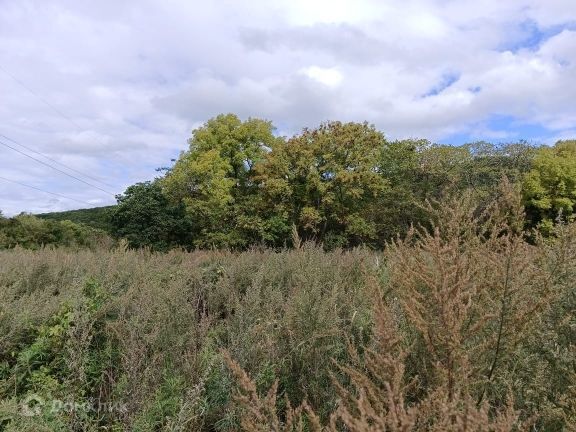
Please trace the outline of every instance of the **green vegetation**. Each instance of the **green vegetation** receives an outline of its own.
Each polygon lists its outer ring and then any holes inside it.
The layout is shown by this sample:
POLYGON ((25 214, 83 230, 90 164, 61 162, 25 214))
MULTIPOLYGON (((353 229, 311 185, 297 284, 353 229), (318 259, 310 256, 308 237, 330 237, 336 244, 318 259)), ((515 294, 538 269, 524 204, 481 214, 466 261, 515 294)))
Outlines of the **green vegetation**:
MULTIPOLYGON (((411 226, 428 223, 422 208, 428 199, 438 199, 447 193, 461 193, 472 190, 479 200, 487 202, 494 198, 496 187, 504 176, 516 185, 522 183, 536 167, 546 149, 538 149, 525 142, 497 145, 482 142, 460 146, 435 145, 425 140, 389 141, 370 124, 330 122, 313 129, 306 129, 291 138, 275 137, 273 124, 253 118, 243 122, 232 114, 218 116, 193 132, 189 147, 163 176, 148 184, 134 186, 119 198, 120 206, 111 209, 111 232, 117 237, 126 237, 133 248, 145 245, 162 251, 168 247, 245 249, 251 246, 283 247, 291 244, 293 226, 302 240, 320 242, 326 250, 363 245, 378 248, 398 235, 405 235, 411 226)), ((532 210, 536 203, 529 198, 528 182, 524 182, 526 204, 529 208, 530 224, 535 225, 548 216, 532 210)), ((561 160, 571 156, 562 150, 557 157, 561 160)), ((555 184, 549 182, 540 189, 555 188, 555 184)), ((548 213, 554 214, 560 207, 552 207, 548 213)))
POLYGON ((111 244, 111 240, 106 232, 87 226, 77 224, 67 220, 58 221, 54 220, 45 220, 32 215, 22 214, 13 218, 5 218, 0 215, 0 249, 14 248, 18 246, 30 249, 36 249, 46 246, 89 247, 89 248, 111 244))
POLYGON ((232 113, 215 117, 192 133, 188 150, 183 152, 173 166, 155 180, 130 186, 118 199, 117 206, 38 215, 44 219, 74 222, 104 230, 117 239, 125 238, 131 247, 148 247, 153 250, 215 248, 241 250, 258 245, 280 248, 290 245, 294 228, 301 240, 318 242, 327 250, 363 245, 380 250, 387 241, 406 235, 410 227, 429 223, 423 210, 428 200, 439 199, 447 194, 462 194, 471 191, 479 203, 487 203, 496 197, 497 186, 504 177, 521 188, 527 215, 526 227, 538 227, 547 235, 552 234, 554 224, 559 220, 569 220, 574 215, 576 200, 576 141, 562 141, 551 147, 536 147, 525 142, 494 145, 484 142, 455 146, 433 144, 425 140, 390 141, 379 131, 367 123, 329 122, 287 138, 275 136, 273 123, 257 119, 242 121, 232 113))
POLYGON ((38 214, 34 215, 42 219, 48 220, 63 221, 67 220, 75 223, 84 225, 109 232, 112 228, 110 224, 110 213, 114 206, 107 206, 105 207, 101 207, 67 211, 38 214))
POLYGON ((111 212, 110 218, 111 232, 115 237, 126 239, 132 247, 151 247, 157 250, 165 250, 182 245, 190 244, 193 233, 193 226, 190 221, 190 217, 185 210, 185 206, 181 203, 171 203, 162 192, 158 182, 146 182, 130 186, 123 195, 118 197, 118 204, 111 212))
POLYGON ((197 246, 239 247, 259 241, 260 237, 256 235, 261 218, 257 212, 260 200, 259 185, 255 180, 256 166, 263 161, 267 149, 273 149, 283 141, 273 136, 271 123, 260 120, 252 119, 242 122, 234 115, 222 115, 207 122, 206 125, 194 131, 189 143, 190 149, 182 154, 174 166, 161 182, 168 198, 174 202, 183 202, 196 228, 194 242, 197 246))
POLYGON ((542 148, 534 158, 531 169, 524 179, 524 196, 533 220, 542 223, 547 231, 551 230, 552 222, 559 217, 569 218, 576 212, 576 140, 570 141, 559 141, 554 148, 542 148))
POLYGON ((251 432, 484 431, 571 431, 576 423, 576 220, 576 141, 563 141, 552 147, 533 147, 524 142, 496 146, 483 142, 459 146, 434 145, 424 140, 389 141, 370 124, 330 122, 287 139, 274 136, 271 122, 222 114, 193 132, 189 148, 161 178, 129 187, 114 207, 47 215, 0 218, 0 431, 247 431, 251 432), (89 224, 105 228, 118 242, 89 224))
POLYGON ((469 194, 422 209, 435 229, 411 230, 380 253, 361 248, 328 252, 311 243, 302 243, 295 231, 292 242, 299 248, 290 250, 209 251, 154 253, 122 247, 113 250, 15 249, 0 252, 0 428, 7 431, 115 430, 138 431, 320 431, 416 430, 457 431, 569 430, 576 422, 575 328, 576 224, 559 224, 550 238, 533 237, 526 242, 520 195, 508 184, 502 184, 496 201, 488 203, 469 194))

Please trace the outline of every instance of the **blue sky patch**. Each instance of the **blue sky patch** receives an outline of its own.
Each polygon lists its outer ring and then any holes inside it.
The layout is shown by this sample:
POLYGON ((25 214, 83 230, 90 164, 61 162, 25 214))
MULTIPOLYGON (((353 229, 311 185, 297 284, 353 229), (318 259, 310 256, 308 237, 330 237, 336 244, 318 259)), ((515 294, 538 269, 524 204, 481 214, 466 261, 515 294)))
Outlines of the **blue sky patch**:
POLYGON ((424 98, 437 95, 446 89, 450 87, 460 79, 460 73, 446 73, 442 75, 440 82, 427 92, 421 96, 424 98))
POLYGON ((576 22, 570 22, 545 28, 541 28, 534 20, 526 20, 521 22, 518 29, 519 31, 518 37, 505 42, 497 48, 500 51, 510 51, 515 53, 523 49, 534 51, 538 49, 542 43, 565 30, 576 30, 576 22))
POLYGON ((466 132, 462 132, 451 135, 439 140, 440 143, 444 144, 459 145, 478 141, 499 142, 517 142, 521 140, 526 140, 530 142, 539 143, 545 142, 553 136, 555 132, 540 124, 524 122, 512 116, 506 115, 494 115, 485 121, 468 127, 466 132))

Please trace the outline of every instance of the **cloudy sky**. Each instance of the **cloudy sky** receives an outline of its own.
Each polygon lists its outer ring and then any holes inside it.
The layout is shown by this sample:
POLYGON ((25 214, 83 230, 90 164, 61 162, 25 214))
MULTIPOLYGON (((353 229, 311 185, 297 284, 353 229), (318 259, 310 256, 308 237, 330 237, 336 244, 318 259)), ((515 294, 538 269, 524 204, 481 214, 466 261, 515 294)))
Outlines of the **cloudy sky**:
POLYGON ((191 130, 218 113, 233 112, 244 118, 251 116, 272 120, 283 136, 327 120, 370 121, 390 138, 423 137, 439 143, 458 144, 482 139, 500 143, 523 139, 544 143, 576 135, 576 0, 189 0, 0 0, 0 209, 10 215, 21 211, 41 212, 110 204, 129 184, 154 178, 156 167, 165 166, 184 149, 191 130), (27 157, 22 152, 58 168, 77 180, 27 157), (17 182, 58 194, 66 198, 27 188, 17 182))

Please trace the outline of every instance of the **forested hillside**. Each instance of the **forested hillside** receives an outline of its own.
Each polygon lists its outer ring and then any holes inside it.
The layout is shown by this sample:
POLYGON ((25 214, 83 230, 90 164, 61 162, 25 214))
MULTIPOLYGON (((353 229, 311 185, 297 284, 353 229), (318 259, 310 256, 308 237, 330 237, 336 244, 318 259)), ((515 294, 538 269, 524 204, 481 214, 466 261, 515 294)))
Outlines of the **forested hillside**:
POLYGON ((111 231, 110 218, 110 213, 114 206, 108 206, 104 207, 100 207, 67 211, 36 214, 38 218, 47 220, 64 221, 69 221, 80 224, 107 231, 111 231))
POLYGON ((0 213, 0 249, 10 249, 18 246, 29 249, 37 249, 47 246, 62 246, 76 248, 90 248, 111 246, 113 242, 107 232, 99 229, 65 220, 47 220, 31 215, 24 214, 11 218, 4 218, 0 213))

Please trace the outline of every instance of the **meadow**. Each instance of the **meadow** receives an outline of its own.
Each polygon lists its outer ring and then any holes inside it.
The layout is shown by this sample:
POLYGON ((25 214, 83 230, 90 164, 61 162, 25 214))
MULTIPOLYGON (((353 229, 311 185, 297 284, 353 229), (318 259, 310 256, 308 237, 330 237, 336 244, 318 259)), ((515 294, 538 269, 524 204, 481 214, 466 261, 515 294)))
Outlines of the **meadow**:
POLYGON ((525 228, 520 196, 505 188, 490 205, 480 207, 466 194, 427 207, 430 223, 388 243, 382 252, 365 248, 325 251, 320 245, 302 241, 294 231, 291 249, 256 247, 240 252, 222 250, 153 252, 148 249, 129 249, 125 242, 96 248, 42 248, 32 251, 17 247, 0 252, 0 429, 7 431, 239 431, 455 431, 574 430, 576 423, 576 223, 558 223, 547 238, 525 228))

